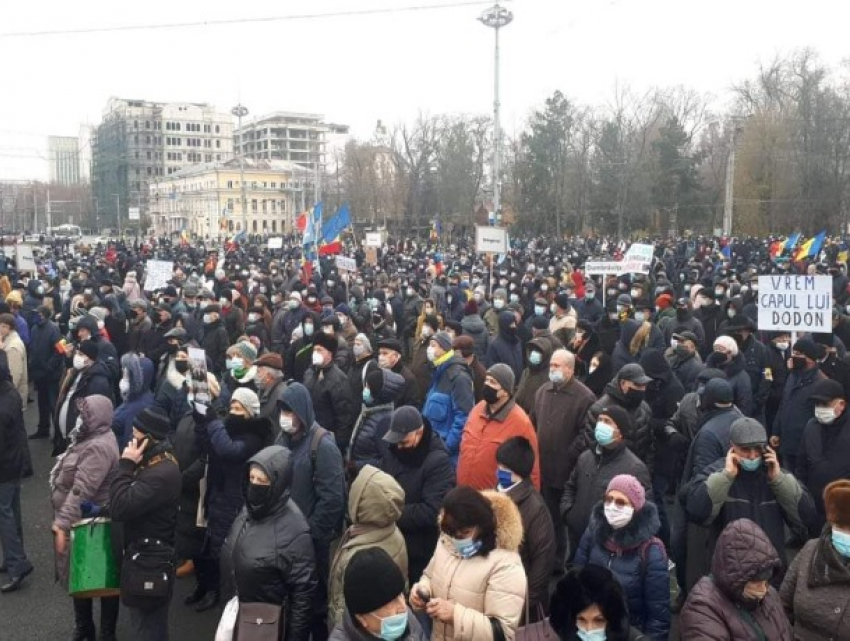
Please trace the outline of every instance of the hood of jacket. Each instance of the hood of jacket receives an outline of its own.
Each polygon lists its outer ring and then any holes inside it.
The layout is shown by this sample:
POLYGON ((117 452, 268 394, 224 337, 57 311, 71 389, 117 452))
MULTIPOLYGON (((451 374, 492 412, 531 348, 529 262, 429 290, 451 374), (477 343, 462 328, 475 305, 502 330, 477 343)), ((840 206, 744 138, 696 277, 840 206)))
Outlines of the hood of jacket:
POLYGON ((97 340, 99 333, 99 329, 97 325, 97 320, 89 314, 85 314, 77 320, 76 329, 78 330, 82 328, 86 329, 90 332, 92 340, 97 340))
POLYGON ((496 521, 496 547, 517 553, 523 540, 523 526, 520 511, 509 495, 492 490, 481 492, 490 502, 493 509, 496 521))
POLYGON ((381 369, 383 380, 380 391, 375 400, 376 405, 386 404, 395 402, 403 390, 405 383, 405 379, 399 374, 387 369, 381 369))
POLYGON ((487 331, 487 327, 481 316, 477 314, 470 314, 464 316, 461 321, 461 327, 464 333, 471 335, 478 335, 487 331))
POLYGON ((738 519, 727 526, 718 538, 712 562, 712 574, 718 586, 730 600, 736 603, 742 602, 742 593, 746 583, 767 571, 776 571, 781 565, 779 556, 764 531, 754 522, 748 519, 738 519))
POLYGON ((309 391, 300 383, 292 383, 284 390, 278 403, 287 407, 298 416, 304 430, 309 430, 315 422, 315 415, 311 397, 309 391))
POLYGON ((80 436, 84 438, 107 432, 111 430, 114 410, 111 400, 105 396, 101 395, 91 395, 78 400, 78 404, 79 416, 82 420, 82 425, 80 429, 80 436))
POLYGON ((265 448, 252 457, 246 464, 242 489, 247 511, 252 519, 261 519, 284 508, 290 497, 290 490, 292 482, 293 470, 290 451, 286 448, 278 445, 273 445, 265 448), (271 490, 262 506, 251 506, 247 500, 248 481, 250 469, 253 464, 262 469, 271 482, 271 490))
POLYGON ((647 375, 656 381, 661 381, 663 384, 669 382, 672 372, 663 352, 658 349, 652 348, 644 351, 641 355, 639 363, 647 375))
POLYGON ((31 279, 27 285, 27 289, 28 293, 31 297, 38 298, 43 297, 44 293, 44 286, 42 282, 36 279, 31 279), (41 288, 41 292, 39 292, 39 288, 41 288))
POLYGON ((405 495, 404 491, 394 478, 375 467, 371 465, 366 465, 361 470, 351 486, 348 507, 349 517, 353 524, 369 525, 380 528, 384 528, 394 525, 401 516, 404 505, 405 495))
POLYGON ((510 326, 516 324, 516 317, 512 311, 504 311, 499 314, 498 320, 499 330, 499 335, 509 342, 516 343, 518 339, 516 330, 511 331, 510 326))
POLYGON ((537 337, 527 342, 526 347, 526 355, 532 347, 541 352, 543 358, 542 359, 540 367, 547 366, 547 368, 553 352, 553 346, 550 339, 543 337, 537 337))
POLYGON ((592 514, 592 522, 595 529, 594 541, 603 547, 606 541, 610 541, 618 548, 622 550, 629 550, 634 549, 657 534, 660 528, 660 519, 657 507, 653 502, 647 501, 641 510, 635 512, 631 521, 623 528, 615 529, 609 524, 604 514, 604 505, 602 500, 594 506, 592 514))

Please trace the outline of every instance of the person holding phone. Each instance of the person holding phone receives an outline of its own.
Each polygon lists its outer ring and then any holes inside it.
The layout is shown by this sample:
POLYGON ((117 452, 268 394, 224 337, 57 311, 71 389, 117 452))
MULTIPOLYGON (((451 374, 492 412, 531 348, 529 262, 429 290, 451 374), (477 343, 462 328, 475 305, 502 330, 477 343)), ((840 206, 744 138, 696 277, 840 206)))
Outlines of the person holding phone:
POLYGON ((778 553, 782 564, 782 571, 773 576, 774 585, 778 587, 787 566, 785 551, 785 525, 793 532, 804 535, 815 516, 814 502, 805 487, 791 474, 780 467, 776 451, 767 445, 767 435, 764 427, 756 419, 745 418, 737 420, 732 424, 730 436, 731 446, 724 458, 719 459, 695 476, 686 489, 686 518, 695 523, 711 527, 712 531, 707 552, 711 556, 721 531, 730 523, 742 518, 752 519, 765 532, 778 553))

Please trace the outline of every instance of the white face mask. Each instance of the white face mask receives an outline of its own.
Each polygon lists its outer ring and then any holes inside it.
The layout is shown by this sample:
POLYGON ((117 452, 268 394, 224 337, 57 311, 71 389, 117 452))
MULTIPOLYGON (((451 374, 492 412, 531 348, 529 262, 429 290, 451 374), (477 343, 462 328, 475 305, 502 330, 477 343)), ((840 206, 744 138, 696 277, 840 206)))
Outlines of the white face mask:
POLYGON ((432 362, 436 360, 436 358, 437 358, 435 349, 433 346, 429 346, 426 350, 426 354, 428 361, 432 362))
POLYGON ((282 413, 280 417, 279 424, 281 429, 284 433, 291 434, 295 433, 297 430, 292 417, 282 413))
POLYGON ((788 349, 790 345, 789 342, 779 342, 775 343, 775 345, 780 351, 784 352, 788 349))
POLYGON ((259 318, 259 314, 255 313, 250 313, 248 316, 248 321, 252 323, 256 322, 259 318))
POLYGON ((130 389, 130 384, 129 380, 125 379, 121 379, 119 383, 119 388, 122 398, 126 398, 129 393, 130 389))
POLYGON ((505 301, 504 300, 500 298, 496 298, 493 302, 493 307, 498 310, 502 309, 505 305, 505 301))
POLYGON ((620 529, 626 526, 632 520, 634 512, 634 508, 630 506, 618 507, 614 504, 609 504, 604 506, 604 514, 606 519, 613 529, 620 529))
POLYGON ((104 321, 99 321, 101 320, 97 321, 97 326, 99 330, 103 330, 105 325, 104 321))
POLYGON ((203 322, 206 324, 211 324, 214 320, 214 318, 212 314, 204 314, 203 317, 203 322))
POLYGON ((327 325, 322 327, 322 330, 324 334, 328 335, 332 335, 334 334, 334 330, 332 326, 327 325))
POLYGON ((74 369, 79 370, 83 369, 86 365, 88 361, 87 357, 79 353, 76 353, 73 358, 73 365, 74 369))
POLYGON ((322 355, 315 351, 312 355, 312 363, 313 365, 318 367, 323 365, 324 363, 324 359, 322 355))
POLYGON ((827 425, 832 424, 837 418, 834 408, 830 407, 815 407, 814 412, 814 416, 819 423, 827 425))

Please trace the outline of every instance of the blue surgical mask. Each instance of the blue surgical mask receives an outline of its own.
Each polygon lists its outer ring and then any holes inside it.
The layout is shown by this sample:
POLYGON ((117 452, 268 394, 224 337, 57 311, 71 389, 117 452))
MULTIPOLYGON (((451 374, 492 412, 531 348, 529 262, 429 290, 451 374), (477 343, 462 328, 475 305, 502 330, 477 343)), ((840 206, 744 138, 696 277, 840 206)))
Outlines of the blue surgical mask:
POLYGON ((645 313, 641 311, 637 311, 639 312, 635 312, 634 317, 635 320, 639 322, 643 322, 645 319, 645 313))
POLYGON ((546 307, 544 306, 539 306, 539 305, 534 307, 535 315, 540 316, 544 315, 546 311, 546 307))
POLYGON ((226 368, 230 371, 243 367, 243 362, 239 359, 226 359, 226 368))
POLYGON ((850 534, 837 530, 833 528, 831 535, 833 546, 840 555, 846 558, 850 558, 850 534))
POLYGON ((613 442, 614 438, 614 428, 605 423, 597 422, 594 432, 595 439, 599 445, 605 446, 613 442))
POLYGON ((582 641, 606 641, 607 637, 605 628, 597 629, 591 631, 587 631, 577 628, 577 636, 582 641))
POLYGON ((542 361, 542 354, 537 351, 531 351, 529 354, 529 363, 532 365, 539 365, 542 361))
POLYGON ((740 458, 739 460, 741 468, 745 471, 752 472, 758 470, 761 466, 763 458, 759 457, 755 459, 750 459, 740 458))
POLYGON ((593 301, 595 298, 595 293, 591 292, 587 292, 585 296, 585 299, 589 301, 593 301))
POLYGON ((480 550, 482 545, 480 541, 476 541, 471 537, 463 539, 452 538, 453 545, 460 556, 465 559, 468 559, 472 557, 480 550))
POLYGON ((372 401, 372 396, 371 391, 368 387, 364 387, 362 393, 362 399, 365 404, 370 404, 372 401))
POLYGON ((306 324, 302 327, 304 327, 304 335, 309 337, 313 335, 314 331, 314 325, 312 324, 306 324))
POLYGON ((511 472, 507 470, 502 469, 498 469, 497 474, 498 484, 501 488, 505 489, 509 488, 514 485, 514 483, 511 472))
POLYGON ((554 384, 559 384, 564 382, 564 374, 559 370, 550 370, 549 377, 550 381, 554 384))
POLYGON ((408 612, 401 613, 382 618, 372 615, 381 621, 381 625, 380 638, 386 641, 395 641, 403 636, 408 626, 408 612))

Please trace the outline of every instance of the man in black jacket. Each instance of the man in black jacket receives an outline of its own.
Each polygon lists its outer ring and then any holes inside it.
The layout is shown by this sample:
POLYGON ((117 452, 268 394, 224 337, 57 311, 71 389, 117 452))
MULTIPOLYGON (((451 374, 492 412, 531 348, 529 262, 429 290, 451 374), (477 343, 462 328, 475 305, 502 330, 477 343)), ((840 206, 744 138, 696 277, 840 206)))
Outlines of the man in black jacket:
POLYGON ((411 586, 417 582, 432 556, 439 536, 438 515, 445 496, 456 484, 454 468, 444 443, 433 431, 427 420, 414 407, 404 406, 395 410, 392 416, 390 428, 383 438, 379 468, 394 478, 404 490, 405 502, 401 517, 397 523, 405 539, 408 557, 408 577, 411 586))
POLYGON ((356 417, 349 384, 346 376, 333 360, 338 344, 337 337, 321 332, 314 336, 313 343, 312 366, 304 376, 304 385, 310 392, 317 421, 321 426, 333 433, 340 451, 344 454, 349 442, 356 417))
MULTIPOLYGON (((158 553, 171 551, 171 572, 165 572, 168 584, 167 595, 160 597, 144 596, 135 592, 130 585, 122 585, 122 600, 128 613, 131 639, 146 641, 168 640, 168 609, 173 590, 175 557, 174 553, 175 533, 182 481, 181 473, 167 437, 170 427, 169 419, 158 410, 147 408, 138 415, 133 424, 133 438, 123 452, 119 464, 119 472, 110 489, 109 511, 113 520, 123 526, 125 559, 124 564, 129 564, 131 555, 144 553, 155 540, 158 553)), ((128 567, 122 573, 122 579, 126 579, 128 567)))
POLYGON ((0 546, 2 546, 4 562, 2 570, 8 573, 9 581, 0 586, 0 592, 7 593, 18 589, 26 577, 34 570, 25 552, 21 535, 22 527, 20 505, 20 479, 33 475, 22 411, 22 400, 12 381, 6 354, 0 350, 0 546))
POLYGON ((50 320, 51 313, 49 308, 42 306, 37 311, 34 324, 31 330, 31 339, 28 351, 29 360, 28 367, 28 377, 34 384, 37 394, 39 417, 37 431, 29 438, 40 439, 49 437, 53 409, 57 403, 62 367, 62 354, 56 349, 60 339, 59 327, 50 320))
POLYGON ((211 372, 220 378, 225 371, 226 352, 230 344, 228 334, 221 319, 221 305, 214 303, 206 306, 203 311, 203 327, 204 337, 202 343, 207 359, 212 365, 211 372))

